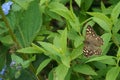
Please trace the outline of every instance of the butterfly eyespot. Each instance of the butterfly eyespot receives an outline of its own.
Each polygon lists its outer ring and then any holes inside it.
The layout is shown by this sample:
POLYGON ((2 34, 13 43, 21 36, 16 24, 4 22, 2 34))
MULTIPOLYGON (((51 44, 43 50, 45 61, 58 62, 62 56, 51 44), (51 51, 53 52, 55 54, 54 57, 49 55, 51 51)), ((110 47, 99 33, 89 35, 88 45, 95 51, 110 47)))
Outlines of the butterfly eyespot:
POLYGON ((102 51, 100 47, 103 45, 103 39, 95 33, 94 29, 89 25, 88 25, 86 29, 86 33, 85 38, 83 52, 86 57, 88 57, 94 55, 94 54, 97 55, 101 54, 102 51))

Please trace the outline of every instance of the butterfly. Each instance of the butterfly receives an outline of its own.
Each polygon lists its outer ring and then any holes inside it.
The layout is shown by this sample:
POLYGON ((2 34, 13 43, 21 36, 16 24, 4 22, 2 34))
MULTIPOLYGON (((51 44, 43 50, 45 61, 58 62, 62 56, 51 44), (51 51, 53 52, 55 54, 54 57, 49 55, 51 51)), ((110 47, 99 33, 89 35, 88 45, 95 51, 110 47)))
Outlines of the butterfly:
POLYGON ((93 28, 89 25, 88 25, 86 29, 86 33, 85 37, 84 44, 83 52, 86 57, 87 57, 91 56, 95 54, 96 55, 100 55, 102 52, 101 48, 100 48, 103 44, 103 39, 99 36, 97 35, 93 28))

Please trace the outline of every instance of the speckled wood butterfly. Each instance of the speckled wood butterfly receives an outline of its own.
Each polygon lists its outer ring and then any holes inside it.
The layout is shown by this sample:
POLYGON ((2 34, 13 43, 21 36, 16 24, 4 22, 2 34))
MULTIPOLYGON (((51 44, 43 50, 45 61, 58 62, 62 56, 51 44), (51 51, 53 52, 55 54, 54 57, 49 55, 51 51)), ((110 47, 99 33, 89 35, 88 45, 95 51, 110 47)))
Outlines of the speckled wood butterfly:
POLYGON ((94 55, 94 54, 97 55, 101 54, 102 51, 100 47, 101 47, 102 44, 103 46, 103 39, 99 36, 97 35, 93 28, 89 25, 88 25, 86 29, 86 34, 84 44, 83 52, 86 57, 88 57, 94 55))

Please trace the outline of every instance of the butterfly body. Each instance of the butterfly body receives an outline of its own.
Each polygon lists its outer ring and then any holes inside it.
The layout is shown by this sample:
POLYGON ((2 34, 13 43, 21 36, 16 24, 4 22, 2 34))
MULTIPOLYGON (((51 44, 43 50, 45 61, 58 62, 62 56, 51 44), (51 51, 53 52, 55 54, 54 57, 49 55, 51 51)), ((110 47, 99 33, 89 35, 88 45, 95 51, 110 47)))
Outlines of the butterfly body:
POLYGON ((102 44, 103 46, 103 39, 95 33, 94 29, 89 25, 88 25, 86 30, 86 34, 84 43, 84 47, 83 51, 84 55, 88 57, 94 54, 97 55, 101 54, 102 51, 100 47, 101 47, 102 44))

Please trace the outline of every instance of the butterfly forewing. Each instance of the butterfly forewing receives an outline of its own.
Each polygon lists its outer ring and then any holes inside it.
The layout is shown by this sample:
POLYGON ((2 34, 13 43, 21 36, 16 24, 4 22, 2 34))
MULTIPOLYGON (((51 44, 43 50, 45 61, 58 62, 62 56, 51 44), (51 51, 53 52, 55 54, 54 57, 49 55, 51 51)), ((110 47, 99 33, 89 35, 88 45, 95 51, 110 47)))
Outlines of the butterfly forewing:
POLYGON ((96 55, 101 54, 102 51, 100 47, 101 47, 102 44, 103 46, 103 39, 95 33, 94 29, 89 25, 88 25, 86 30, 86 34, 84 43, 84 47, 83 51, 85 56, 87 56, 87 57, 92 55, 95 54, 96 55))
POLYGON ((86 41, 91 43, 92 44, 93 44, 97 46, 101 46, 102 43, 103 45, 103 39, 99 36, 98 36, 91 26, 88 25, 86 31, 86 35, 85 39, 86 41))

